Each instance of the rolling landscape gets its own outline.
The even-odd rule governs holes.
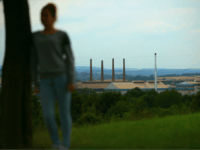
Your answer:
[[[158,68],[157,71],[157,79],[160,79],[166,77],[174,77],[189,76],[187,77],[199,76],[200,74],[200,69],[172,69]],[[126,80],[130,81],[133,80],[154,80],[155,70],[155,68],[145,68],[141,69],[131,68],[126,68],[125,72],[126,74]],[[86,81],[90,80],[90,67],[85,67],[85,66],[83,67],[76,67],[77,76],[76,79],[80,81]],[[92,67],[93,80],[101,80],[101,68],[99,67]],[[105,81],[107,79],[111,79],[112,77],[112,69],[108,69],[104,68],[103,72]],[[115,79],[122,79],[123,77],[123,69],[117,68],[114,69],[115,73]]]
[[[171,77],[175,77],[188,76],[186,77],[200,76],[200,69],[173,69],[157,68],[157,79],[163,79],[164,77],[168,78]],[[145,80],[143,81],[150,80],[154,80],[155,70],[155,68],[144,68],[140,69],[134,68],[126,68],[125,72],[126,74],[126,80],[130,81],[135,80]],[[90,67],[84,66],[76,66],[75,69],[77,74],[76,77],[76,81],[89,81],[90,79]],[[99,67],[92,67],[93,80],[101,80],[101,68]],[[110,69],[104,68],[103,72],[104,76],[104,80],[111,79],[112,77],[112,69]],[[122,79],[123,77],[123,69],[121,68],[116,68],[114,69],[115,73],[115,79]],[[0,66],[0,77],[2,77],[2,66]],[[180,79],[185,79],[183,78],[182,78]]]

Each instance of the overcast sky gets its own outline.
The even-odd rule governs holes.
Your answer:
[[[125,68],[155,68],[155,57],[154,53],[157,53],[157,68],[183,69],[192,68],[200,68],[200,5],[200,0],[51,0],[29,0],[29,5],[31,21],[31,28],[32,32],[45,29],[44,28],[40,20],[40,12],[43,6],[50,2],[56,3],[58,10],[58,19],[55,25],[55,28],[66,31],[70,37],[75,58],[75,66],[90,66],[90,59],[92,59],[92,67],[101,67],[101,59],[104,63],[104,68],[112,69],[112,58],[114,58],[114,64],[115,68],[123,68],[123,58],[125,58]],[[5,52],[5,31],[3,5],[4,4],[0,3],[0,64],[2,66]]]

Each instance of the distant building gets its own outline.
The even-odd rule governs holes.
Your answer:
[[[109,80],[102,81],[95,81],[81,82],[77,83],[77,90],[81,92],[83,88],[89,88],[93,89],[96,93],[102,93],[104,91],[110,91],[108,90],[115,91],[113,90],[121,92],[122,96],[123,95],[128,91],[137,87],[144,91],[147,90],[155,89],[155,85],[154,81],[146,81],[148,82],[142,81],[127,81],[123,82],[122,80],[116,80],[113,82],[110,80]],[[158,82],[157,80],[157,89],[159,93],[167,88],[169,88],[161,82]]]
[[[200,81],[199,80],[196,80],[192,81],[185,81],[181,83],[177,84],[176,85],[177,89],[176,87],[176,90],[183,95],[187,94],[191,95],[189,94],[197,94],[198,91],[200,91],[200,89],[198,89],[200,85]]]

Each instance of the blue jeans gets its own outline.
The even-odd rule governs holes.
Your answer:
[[[72,124],[73,124],[71,114],[71,108],[70,110],[71,104],[71,92],[67,91],[67,74],[63,74],[65,75],[60,75],[54,78],[52,78],[40,79],[40,95],[42,106],[42,110],[43,114],[44,122],[50,134],[52,142],[56,144],[61,144],[60,139],[58,134],[58,130],[55,118],[54,109],[55,111],[55,98],[57,98],[59,106],[59,115],[60,113],[61,126],[63,134],[63,145],[68,147],[69,148],[70,148]]]

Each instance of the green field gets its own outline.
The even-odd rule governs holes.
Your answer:
[[[175,115],[163,117],[156,117],[149,119],[134,120],[116,119],[110,122],[96,125],[87,125],[80,127],[72,127],[71,144],[70,149],[200,149],[200,137],[199,139],[200,132],[200,113],[191,113],[189,114],[179,115]],[[49,133],[48,133],[46,127],[38,129],[33,136],[33,148],[40,149],[44,149],[51,148],[52,144]],[[60,128],[59,133],[61,140],[62,138],[62,133]]]

